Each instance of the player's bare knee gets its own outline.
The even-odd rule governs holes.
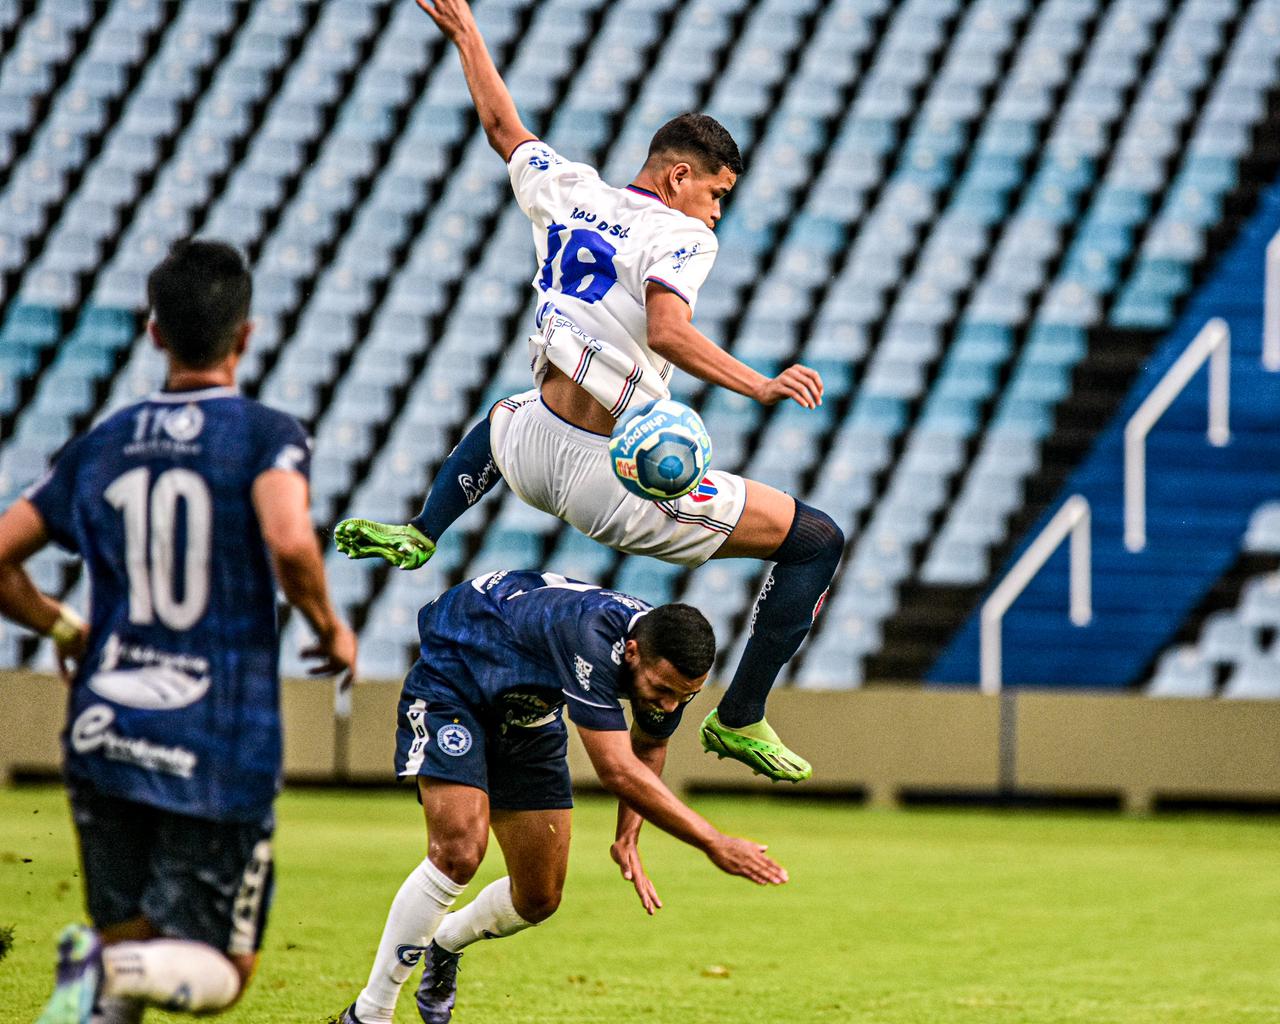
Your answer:
[[[531,924],[538,924],[546,920],[556,912],[560,904],[562,896],[562,888],[553,889],[536,889],[529,892],[512,890],[512,903],[519,916]]]
[[[159,933],[145,917],[138,917],[128,921],[98,929],[99,937],[104,945],[114,945],[122,942],[141,941],[156,937]]]
[[[430,862],[442,873],[455,883],[462,885],[469,883],[476,873],[485,855],[487,843],[485,839],[468,836],[443,838],[430,844]]]

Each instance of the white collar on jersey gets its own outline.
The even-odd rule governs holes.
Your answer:
[[[226,386],[214,386],[190,391],[158,391],[149,396],[146,400],[150,402],[167,403],[185,403],[223,397],[235,397],[238,393],[237,388]]]

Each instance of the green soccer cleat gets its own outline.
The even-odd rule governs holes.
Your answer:
[[[811,765],[786,747],[765,720],[740,728],[730,728],[720,722],[717,709],[713,709],[703,721],[700,732],[701,741],[705,750],[721,757],[729,757],[744,763],[756,773],[777,781],[799,782],[810,778],[812,771]]]
[[[102,976],[102,945],[96,934],[88,927],[81,925],[68,925],[63,931],[58,942],[58,958],[55,975],[55,990],[36,1024],[90,1024]]]
[[[353,518],[341,521],[334,529],[335,546],[350,559],[380,557],[402,570],[414,570],[425,564],[434,554],[437,546],[413,525],[400,525],[384,524],[364,519]]]

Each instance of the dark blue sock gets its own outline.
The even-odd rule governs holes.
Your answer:
[[[442,464],[431,487],[422,511],[409,522],[433,541],[438,542],[446,530],[470,507],[477,502],[502,479],[492,455],[490,440],[490,421],[486,416],[468,432]]]
[[[783,665],[795,654],[811,627],[827,591],[844,548],[844,536],[838,525],[827,515],[797,500],[795,517],[786,537],[773,556],[776,564],[758,598],[753,612],[752,633],[731,683],[718,709],[719,720],[726,726],[739,728],[764,719],[767,697]]]

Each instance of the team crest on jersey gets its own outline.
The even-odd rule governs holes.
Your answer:
[[[718,489],[709,479],[705,477],[689,497],[695,502],[705,502],[710,500],[718,494]]]
[[[457,723],[452,723],[444,726],[438,730],[436,737],[438,746],[446,754],[454,757],[465,755],[472,747],[472,736],[467,728]]]
[[[199,407],[194,402],[165,414],[163,420],[163,428],[166,434],[173,440],[180,443],[186,443],[195,439],[202,431],[204,424],[204,416]]]

